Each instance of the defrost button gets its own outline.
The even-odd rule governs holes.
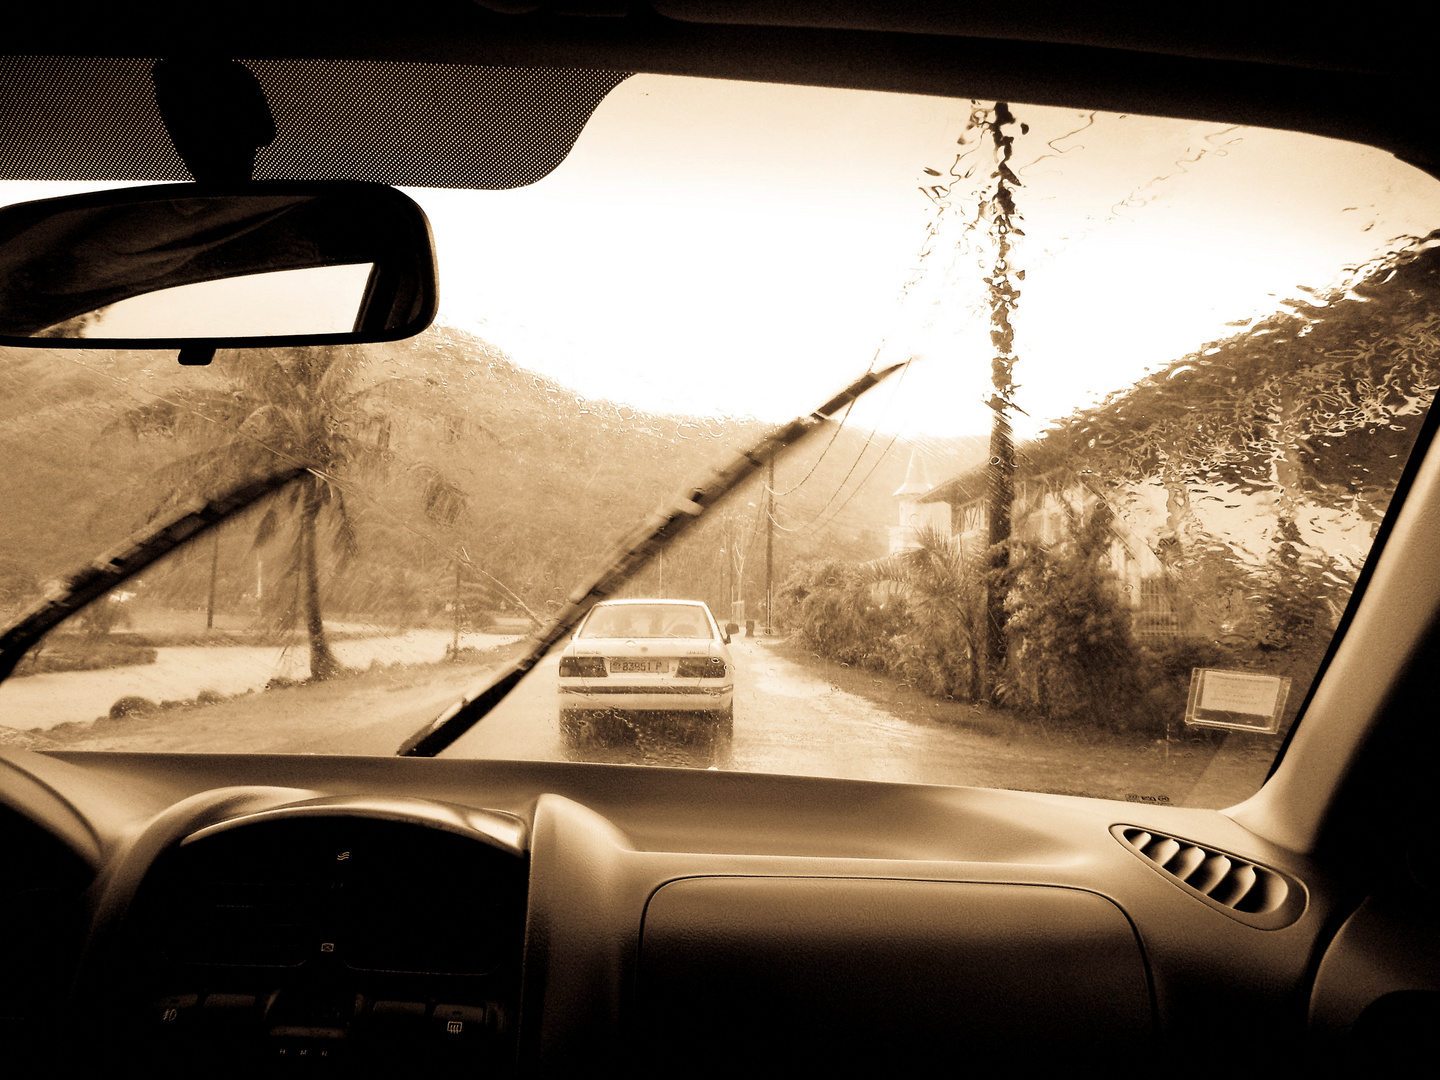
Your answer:
[[[460,1037],[468,1041],[481,1034],[484,1030],[486,1011],[484,1006],[448,1004],[436,1004],[433,1014],[433,1029],[439,1037],[453,1039]]]

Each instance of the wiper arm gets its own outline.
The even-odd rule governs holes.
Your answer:
[[[594,605],[615,592],[726,495],[780,452],[792,445],[903,366],[906,362],[866,373],[813,412],[777,428],[702,482],[687,487],[665,508],[652,515],[615,549],[598,575],[573,593],[562,611],[534,636],[528,651],[479,692],[463,698],[409,738],[397,751],[397,756],[431,757],[446,749],[496,707],[553,646],[567,635]]]
[[[194,504],[158,524],[143,529],[71,576],[64,591],[57,597],[44,599],[31,608],[0,637],[0,681],[9,676],[26,653],[51,629],[78,610],[146,568],[189,539],[228,518],[309,471],[306,467],[293,467],[234,488],[207,502]]]

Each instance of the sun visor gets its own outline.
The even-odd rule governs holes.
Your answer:
[[[243,61],[261,82],[275,119],[279,135],[257,155],[254,179],[337,179],[374,181],[397,186],[509,189],[539,181],[563,161],[599,103],[629,73],[614,71],[324,60]],[[174,150],[155,101],[151,72],[155,59],[105,59],[58,57],[0,57],[0,179],[63,181],[186,181],[192,178]]]

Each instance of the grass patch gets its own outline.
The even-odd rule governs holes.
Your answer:
[[[24,657],[13,673],[14,678],[46,673],[84,671],[155,663],[158,654],[156,648],[148,644],[77,637],[48,645],[37,653],[33,652]]]
[[[152,629],[141,631],[116,631],[103,635],[76,633],[52,634],[20,661],[11,677],[19,677],[48,673],[88,671],[155,663],[158,648],[230,646],[263,648],[308,647],[308,636],[294,632],[259,629],[215,629],[207,631]],[[407,631],[401,628],[377,628],[373,630],[326,630],[327,641],[332,644],[384,635],[400,635]],[[447,648],[447,659],[460,662],[477,662],[495,657],[497,651],[465,646],[455,658]],[[280,680],[285,686],[305,680]]]
[[[335,678],[319,681],[306,680],[225,696],[203,691],[194,700],[128,703],[118,716],[58,725],[45,731],[11,733],[0,727],[0,745],[15,744],[40,749],[159,752],[394,754],[402,741],[449,706],[481,678],[500,671],[523,651],[524,643],[513,643],[476,656],[424,664],[378,664],[364,668],[349,668]]]

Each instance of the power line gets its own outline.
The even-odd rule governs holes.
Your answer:
[[[841,491],[860,463],[878,431],[879,421],[878,419],[876,425],[871,429],[854,462],[824,504],[811,520],[804,525],[792,528],[781,526],[772,516],[771,520],[779,528],[786,532],[804,532],[820,518],[839,495]],[[890,447],[898,436],[893,436],[890,443],[865,478],[846,499],[846,504],[869,478],[888,453]],[[889,401],[886,406],[886,411],[893,402],[906,373],[908,372],[909,364],[907,363],[897,378],[894,390]],[[883,410],[880,418],[884,417]]]
[[[776,491],[765,484],[765,492],[774,497],[788,496],[802,486],[814,473],[839,436],[856,401],[852,400],[847,406],[845,411],[830,438],[805,475],[801,480],[783,492]],[[871,366],[873,368],[873,359]]]
[[[826,502],[810,521],[804,525],[794,528],[787,528],[776,523],[783,531],[792,532],[801,532],[805,531],[822,516],[837,497],[863,458],[871,443],[878,428],[871,430],[864,443],[859,454]]]
[[[894,443],[898,439],[898,435],[894,435],[874,464],[864,478],[852,491],[825,523],[827,525],[833,522],[854,497],[862,489],[879,466],[885,459]]]

